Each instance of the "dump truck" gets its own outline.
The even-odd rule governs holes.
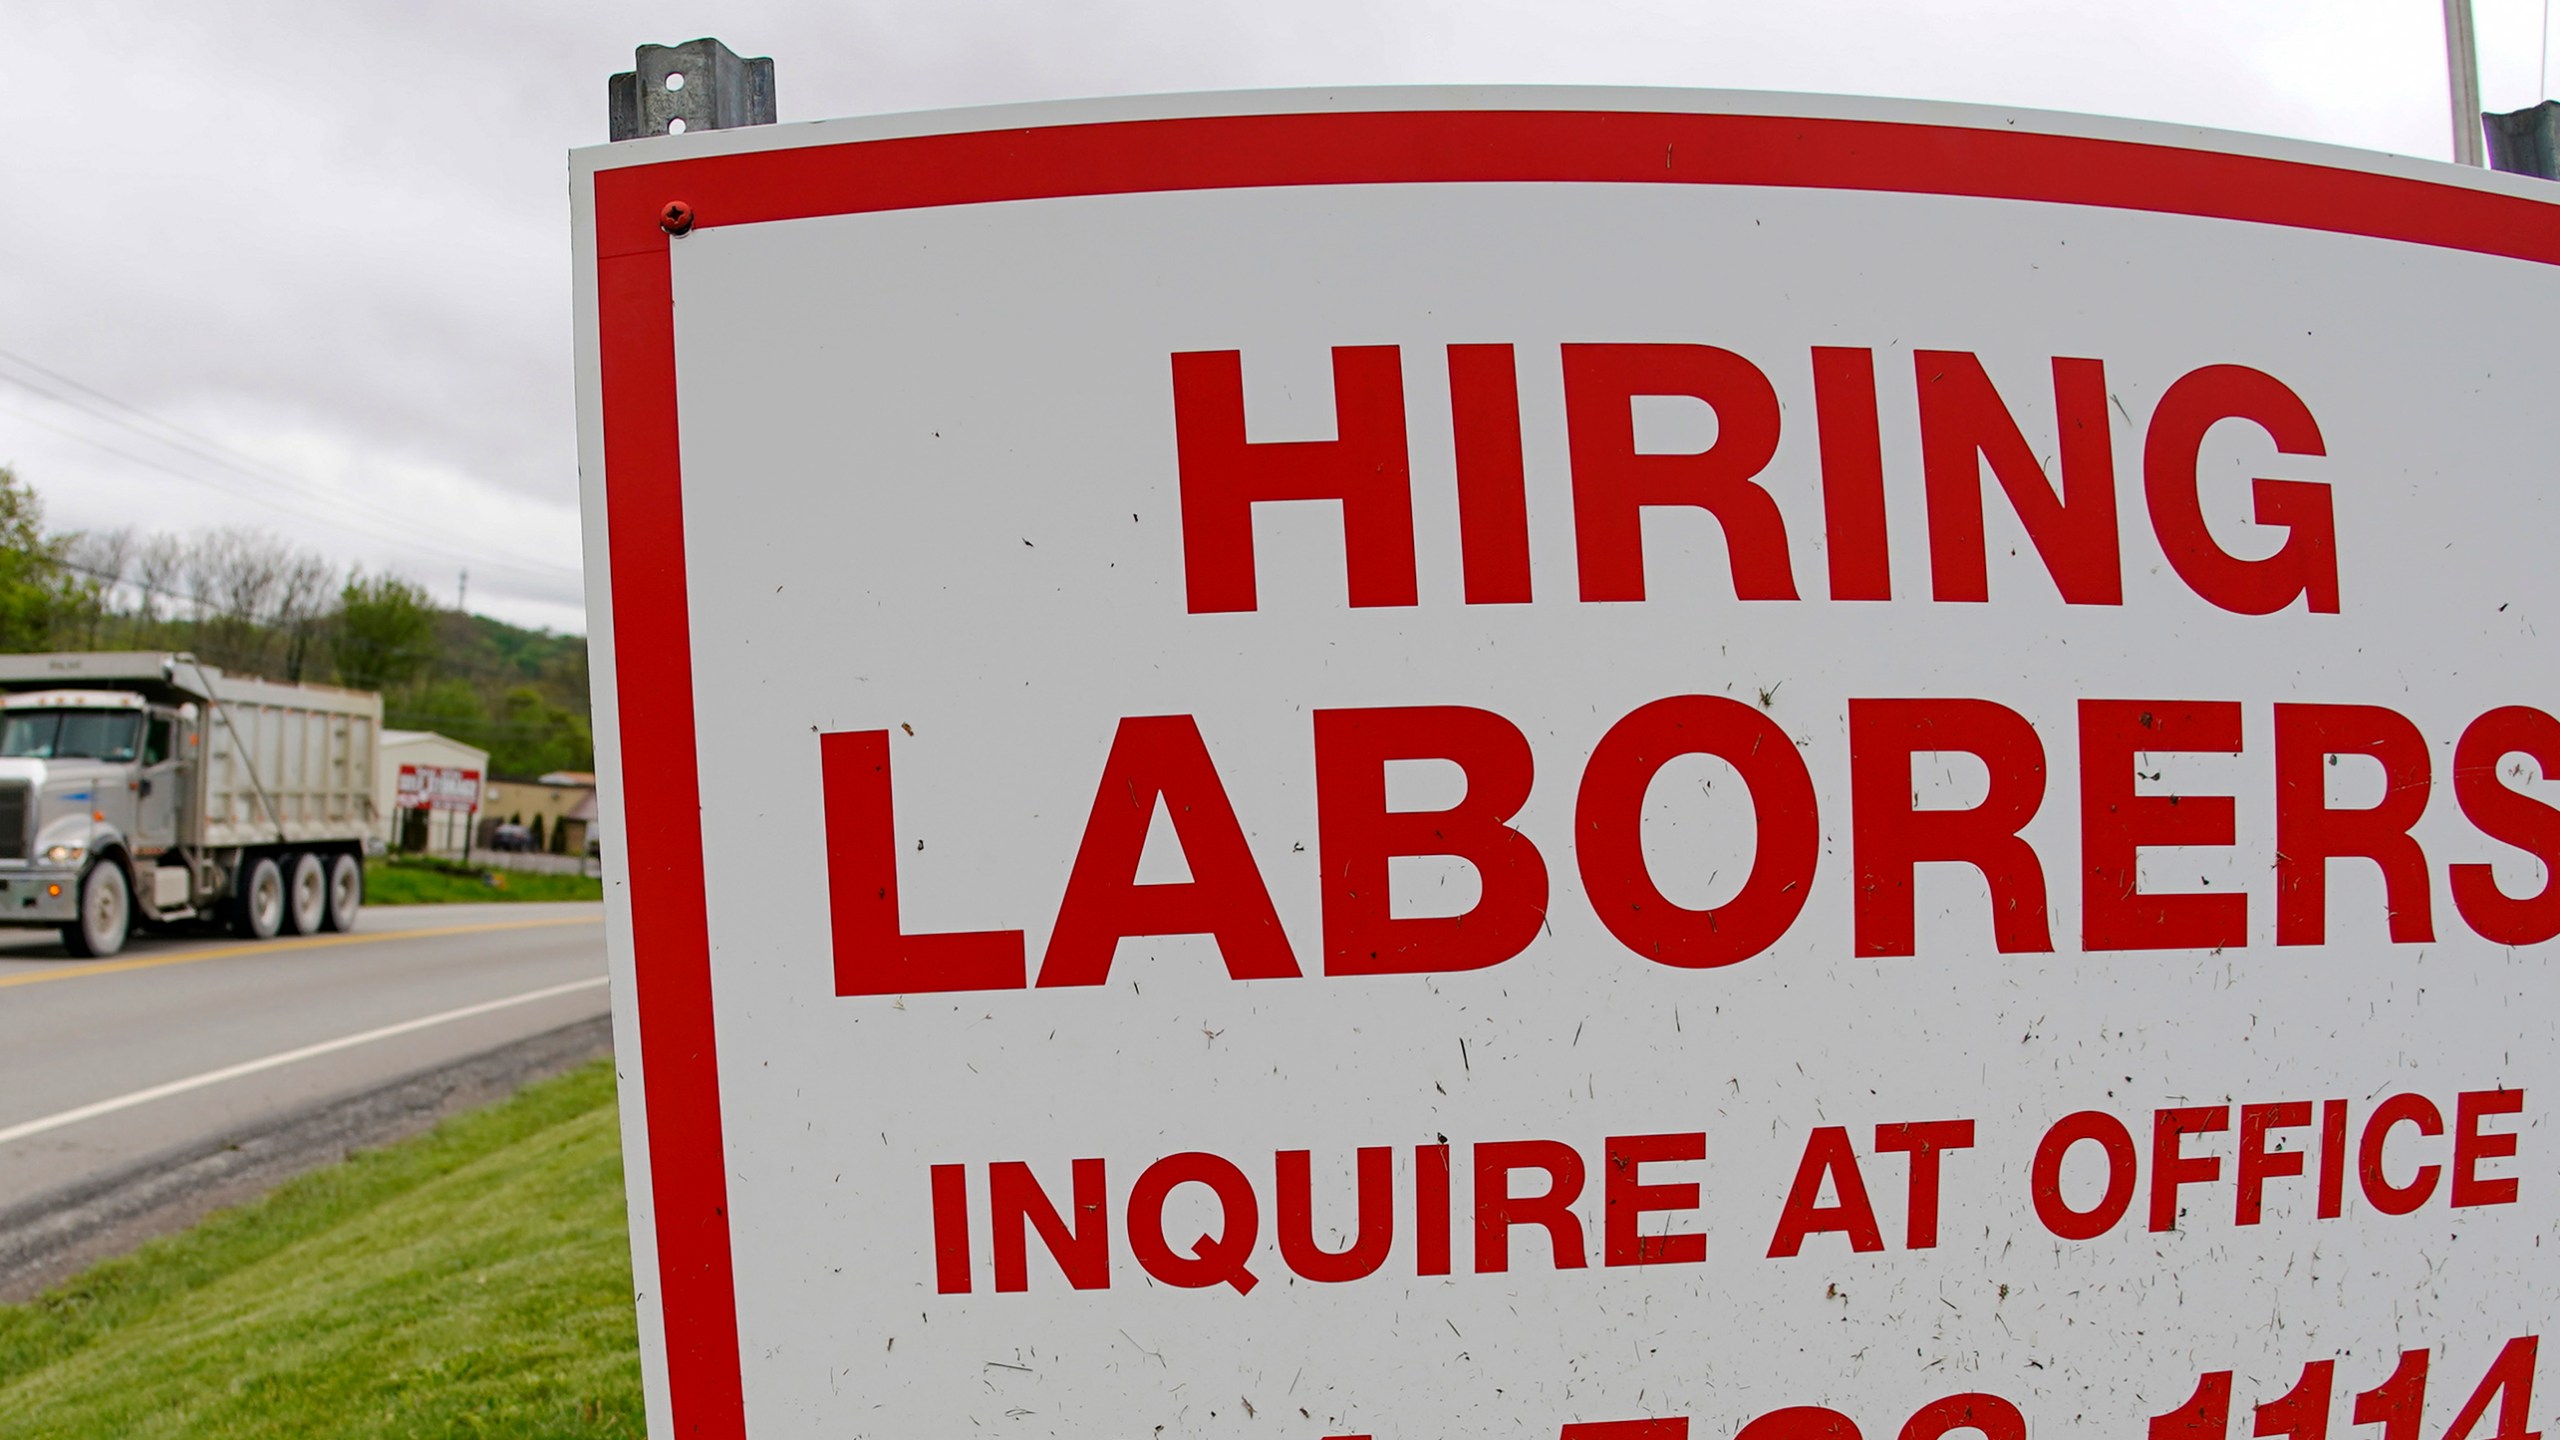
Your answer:
[[[363,903],[363,853],[374,826],[376,753],[381,725],[381,698],[373,693],[231,675],[179,652],[0,655],[0,926],[57,928],[75,956],[106,956],[121,950],[133,928],[209,920],[250,939],[350,929]]]

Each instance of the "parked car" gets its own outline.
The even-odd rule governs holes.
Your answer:
[[[530,828],[526,825],[509,822],[502,822],[494,827],[489,842],[489,849],[505,852],[530,852],[535,848]]]

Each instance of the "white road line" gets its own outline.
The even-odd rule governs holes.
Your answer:
[[[459,1008],[267,1056],[144,1089],[0,1129],[0,1145],[143,1104],[349,1048],[525,1004],[606,985],[604,976],[539,989]]]

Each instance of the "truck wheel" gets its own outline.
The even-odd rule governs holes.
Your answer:
[[[317,934],[323,927],[328,912],[329,884],[325,863],[320,856],[306,852],[289,858],[290,882],[285,922],[291,933],[301,935]]]
[[[323,926],[330,931],[343,932],[354,930],[362,901],[363,877],[361,864],[354,855],[339,854],[330,863],[327,903]]]
[[[233,931],[244,939],[263,940],[274,938],[281,929],[286,908],[284,879],[276,860],[270,856],[254,860],[240,880],[231,918]]]
[[[131,918],[130,893],[122,867],[110,859],[95,863],[83,876],[78,887],[79,919],[61,929],[65,946],[74,956],[103,958],[120,952],[127,940]]]

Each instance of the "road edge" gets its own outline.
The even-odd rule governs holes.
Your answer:
[[[247,1128],[180,1146],[0,1210],[0,1304],[22,1303],[103,1260],[129,1253],[152,1239],[186,1228],[215,1211],[256,1200],[292,1178],[425,1131],[454,1114],[503,1099],[525,1085],[612,1053],[610,1017],[599,1015],[263,1120]]]

